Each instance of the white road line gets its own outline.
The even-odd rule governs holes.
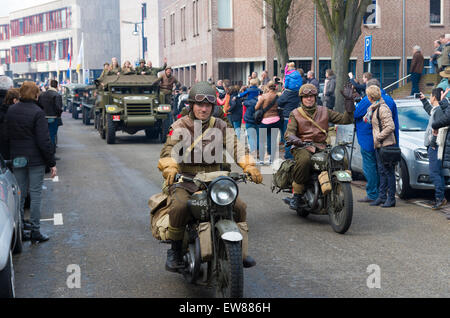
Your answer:
[[[44,178],[45,181],[59,182],[59,176],[55,176],[54,178]]]
[[[63,225],[63,217],[61,213],[57,213],[59,214],[54,214],[54,225]]]
[[[48,222],[53,221],[54,225],[63,225],[63,217],[61,213],[55,213],[54,216],[54,218],[50,219],[42,219],[39,221],[44,222]]]

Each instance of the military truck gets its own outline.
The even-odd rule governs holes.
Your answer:
[[[92,119],[94,119],[94,112],[95,104],[97,97],[97,91],[95,86],[90,86],[85,88],[85,90],[81,99],[81,105],[82,121],[84,125],[90,125],[91,118]]]
[[[13,80],[14,88],[20,88],[25,81],[34,81],[30,79],[23,78],[19,77],[21,78],[14,78]]]
[[[74,119],[78,119],[81,111],[81,99],[85,90],[89,86],[85,84],[68,84],[63,86],[63,106],[65,110],[68,109]]]
[[[165,143],[170,123],[171,106],[166,104],[160,104],[160,93],[158,85],[153,85],[157,80],[157,76],[145,75],[112,75],[103,77],[102,82],[96,81],[99,97],[99,101],[96,107],[95,126],[101,137],[109,144],[114,144],[116,140],[116,132],[121,131],[133,135],[144,129],[148,139],[157,139],[161,143]]]

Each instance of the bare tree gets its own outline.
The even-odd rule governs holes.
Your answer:
[[[362,32],[361,28],[364,16],[366,12],[368,5],[372,3],[372,0],[313,0],[317,6],[317,11],[331,46],[332,54],[332,68],[336,75],[336,111],[344,111],[343,97],[339,94],[348,78],[348,66],[351,54]]]
[[[271,21],[270,26],[274,33],[273,38],[277,56],[278,66],[282,74],[284,72],[284,68],[287,62],[289,62],[289,44],[290,40],[289,31],[296,22],[303,8],[307,5],[308,1],[304,0],[253,0],[254,6],[263,13],[268,21]]]

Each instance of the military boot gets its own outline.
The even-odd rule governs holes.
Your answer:
[[[294,195],[290,201],[289,207],[296,212],[298,208],[302,206],[303,202],[302,195],[300,194],[294,194]]]
[[[172,241],[171,250],[170,248],[167,252],[167,258],[165,267],[167,271],[173,272],[177,272],[178,270],[179,269],[185,267],[183,266],[182,253],[182,241]]]

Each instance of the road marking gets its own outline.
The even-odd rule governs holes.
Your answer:
[[[55,176],[54,178],[45,178],[44,180],[46,181],[59,182],[59,176]]]
[[[39,221],[44,222],[54,221],[54,225],[63,225],[63,217],[61,213],[55,213],[54,216],[54,218],[50,219],[42,219]]]

